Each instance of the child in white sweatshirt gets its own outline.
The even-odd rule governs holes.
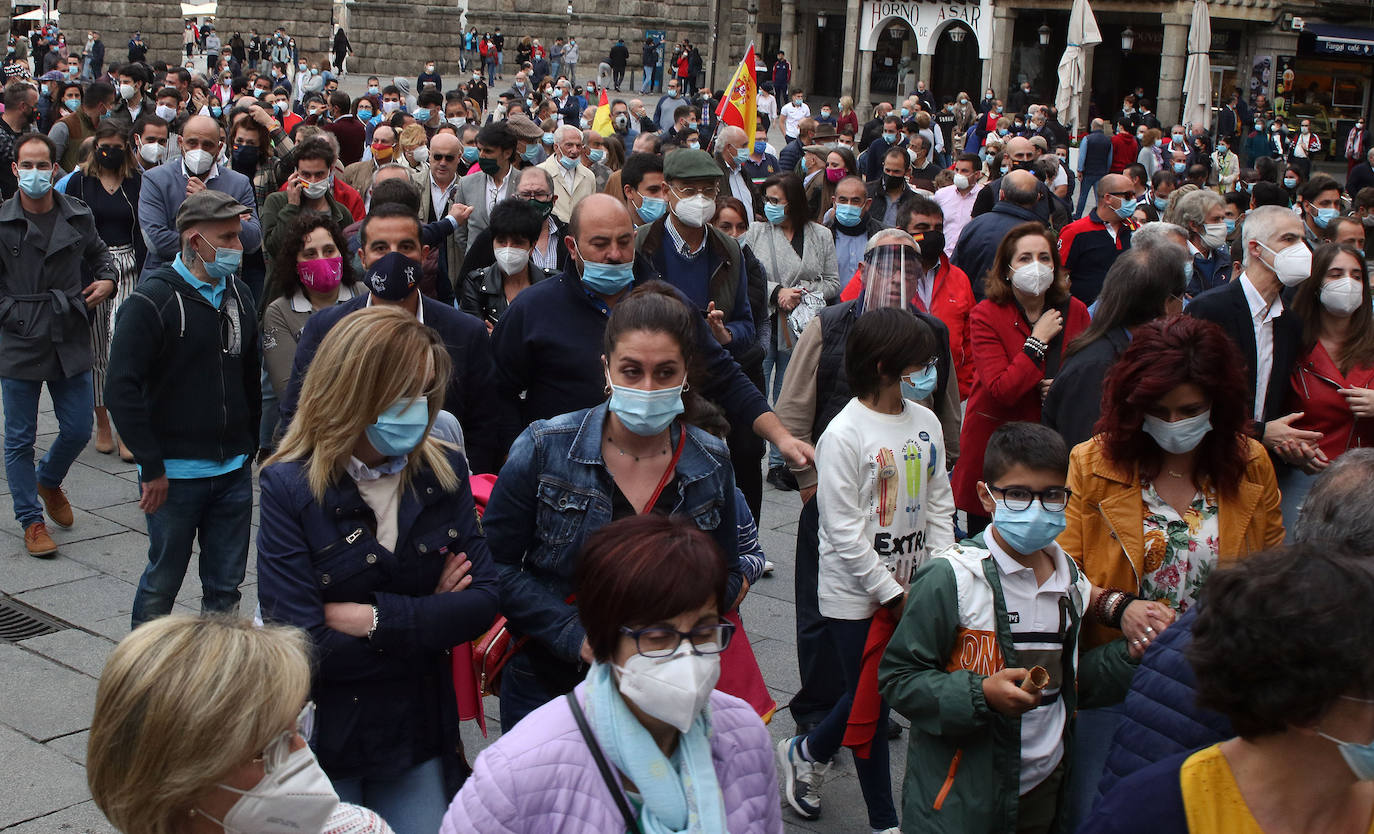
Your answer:
[[[817,445],[819,531],[819,607],[834,642],[845,679],[846,694],[809,733],[779,742],[778,753],[789,804],[802,816],[813,820],[820,815],[819,789],[830,761],[842,744],[862,677],[871,677],[869,692],[876,686],[876,663],[865,666],[865,649],[879,609],[888,609],[880,624],[890,629],[901,614],[911,577],[929,554],[954,543],[952,492],[946,469],[940,422],[933,412],[915,402],[929,396],[936,383],[937,338],[928,326],[904,309],[880,308],[861,315],[846,342],[845,369],[854,397],[828,426]],[[868,758],[855,754],[856,770],[873,832],[897,831],[898,822],[890,786],[885,705],[880,704]]]

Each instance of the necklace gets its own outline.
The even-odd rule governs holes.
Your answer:
[[[1181,473],[1170,470],[1166,470],[1169,476],[1176,478],[1182,478],[1186,477],[1185,473]]]
[[[626,451],[618,444],[614,440],[608,431],[606,437],[606,441],[617,450],[620,456],[625,457],[631,457],[636,464],[643,459],[660,456],[666,456],[669,452],[671,447],[671,443],[666,444],[662,451],[656,453],[643,455],[635,455]]]

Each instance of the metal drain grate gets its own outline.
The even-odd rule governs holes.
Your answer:
[[[0,642],[17,642],[67,629],[68,625],[37,610],[18,602],[7,596],[0,595]]]

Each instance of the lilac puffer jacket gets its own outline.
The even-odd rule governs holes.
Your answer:
[[[564,699],[560,697],[531,713],[477,758],[473,773],[453,800],[440,829],[440,834],[548,834],[607,834],[626,830],[623,820]],[[710,696],[713,731],[711,746],[717,777],[723,793],[729,834],[779,834],[783,831],[773,755],[769,734],[755,712],[743,701],[717,691]],[[577,688],[578,699],[585,704],[584,683]]]

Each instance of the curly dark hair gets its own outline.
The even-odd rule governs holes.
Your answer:
[[[1255,554],[1212,575],[1203,591],[1187,657],[1197,677],[1197,704],[1228,716],[1239,736],[1248,739],[1281,732],[1291,726],[1312,726],[1341,696],[1374,697],[1374,666],[1362,661],[1374,639],[1374,618],[1369,617],[1368,602],[1374,595],[1374,560],[1329,542],[1296,545]]]
[[[1237,348],[1219,325],[1185,315],[1177,315],[1143,324],[1134,333],[1130,346],[1110,369],[1103,384],[1102,414],[1095,426],[1108,458],[1128,471],[1138,467],[1140,477],[1152,480],[1160,474],[1164,453],[1142,427],[1146,410],[1180,385],[1195,384],[1211,400],[1211,429],[1198,446],[1195,470],[1198,483],[1208,481],[1220,494],[1234,495],[1247,466],[1248,446],[1242,433],[1250,413],[1251,396],[1247,387],[1244,362]]]
[[[328,230],[342,258],[342,270],[341,283],[351,288],[357,281],[350,252],[342,232],[330,216],[312,211],[305,211],[300,213],[287,229],[281,249],[273,255],[269,286],[274,290],[269,301],[281,296],[290,297],[299,292],[305,292],[296,267],[298,255],[303,247],[305,237],[318,228],[324,228]]]

